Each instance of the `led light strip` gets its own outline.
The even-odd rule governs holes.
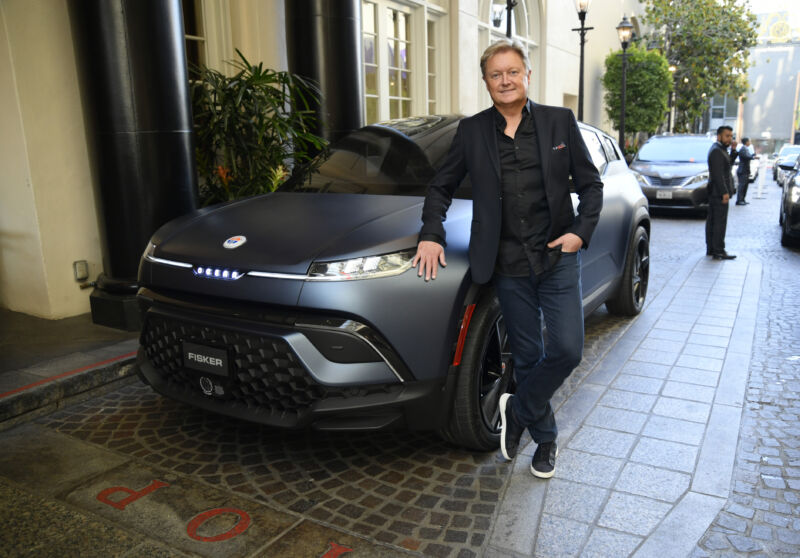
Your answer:
[[[192,264],[181,262],[163,259],[154,257],[150,255],[145,255],[146,259],[153,262],[176,267],[185,268],[193,268]]]
[[[206,267],[202,266],[193,267],[193,273],[198,277],[213,279],[232,281],[233,280],[237,280],[247,274],[240,272],[237,270],[232,270],[221,268]]]

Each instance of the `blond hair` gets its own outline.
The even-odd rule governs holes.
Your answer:
[[[503,38],[491,44],[484,52],[481,57],[480,61],[481,75],[485,77],[488,59],[497,54],[511,50],[517,53],[523,61],[526,72],[530,71],[531,67],[527,53],[523,45],[520,41]]]

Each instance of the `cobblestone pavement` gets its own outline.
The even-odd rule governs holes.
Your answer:
[[[282,432],[212,414],[160,397],[144,385],[132,384],[0,434],[0,510],[14,521],[0,533],[0,554],[43,556],[229,556],[368,557],[413,555],[455,557],[676,555],[800,555],[800,429],[797,425],[800,341],[799,251],[781,248],[777,223],[778,188],[768,179],[761,197],[754,190],[748,207],[731,207],[727,247],[741,257],[734,262],[713,262],[704,258],[703,219],[681,215],[655,217],[651,241],[651,286],[646,311],[636,320],[620,319],[600,310],[587,318],[585,358],[556,396],[562,447],[556,478],[542,483],[527,472],[533,444],[511,465],[498,455],[463,451],[444,444],[432,433],[344,434]],[[693,528],[684,541],[670,539],[688,524]],[[714,304],[711,281],[716,289],[725,289],[722,304]],[[214,538],[214,533],[234,533],[227,539]]]
[[[781,248],[777,218],[780,190],[771,180],[767,180],[762,199],[754,198],[749,206],[736,208],[733,229],[729,234],[731,250],[746,251],[747,256],[762,262],[764,272],[758,310],[754,349],[751,357],[745,404],[734,472],[733,493],[694,553],[695,557],[754,556],[800,556],[800,398],[800,250]]]

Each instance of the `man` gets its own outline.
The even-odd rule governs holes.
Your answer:
[[[538,445],[530,468],[535,477],[550,478],[555,470],[557,428],[549,399],[581,360],[584,334],[580,274],[580,248],[588,246],[602,207],[602,184],[571,110],[531,103],[527,97],[531,71],[526,51],[519,42],[504,39],[488,47],[481,58],[482,76],[494,106],[460,122],[444,164],[430,184],[422,214],[422,226],[417,253],[412,263],[426,280],[437,278],[438,265],[446,266],[444,220],[454,191],[468,173],[473,187],[473,213],[469,253],[472,278],[476,283],[493,282],[500,303],[514,357],[516,395],[504,394],[500,397],[501,449],[506,460],[515,457],[521,436],[526,427]],[[580,201],[576,217],[570,196],[570,175]],[[546,351],[543,343],[540,315],[544,316],[548,332]]]
[[[706,227],[706,235],[707,255],[711,255],[716,260],[726,260],[735,259],[735,255],[727,253],[725,249],[725,239],[728,211],[730,198],[734,191],[732,180],[731,167],[732,157],[727,150],[732,144],[732,128],[728,126],[720,126],[717,131],[717,140],[709,150],[708,157],[709,178],[708,183],[708,209]]]
[[[745,199],[750,180],[749,179],[751,161],[756,157],[751,151],[750,144],[750,140],[747,136],[742,139],[742,144],[738,151],[739,164],[737,171],[737,198],[736,205],[738,206],[750,204]]]

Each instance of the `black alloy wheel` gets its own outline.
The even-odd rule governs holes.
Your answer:
[[[649,280],[649,239],[646,229],[642,226],[638,226],[630,242],[623,276],[619,287],[614,296],[606,301],[607,309],[613,314],[632,316],[639,314],[643,308],[646,297]]]
[[[500,431],[499,399],[502,394],[513,390],[512,370],[509,364],[511,358],[507,333],[499,304],[493,293],[487,293],[477,305],[471,319],[459,369],[451,416],[447,426],[439,432],[448,441],[461,446],[483,451],[490,451],[498,448]]]

